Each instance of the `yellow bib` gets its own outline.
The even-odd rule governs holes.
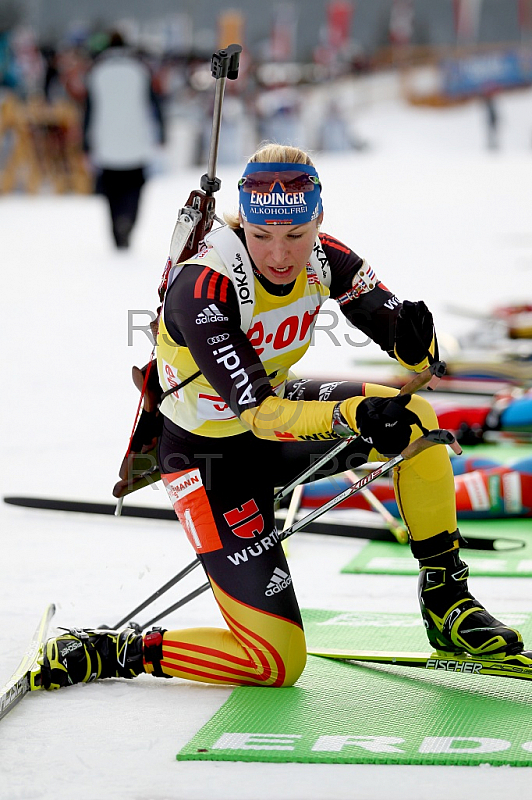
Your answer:
[[[263,365],[275,393],[282,398],[291,366],[300,360],[309,347],[316,318],[322,304],[329,295],[329,288],[322,283],[313,267],[308,264],[295,281],[292,291],[286,296],[270,295],[258,280],[254,278],[255,301],[251,321],[247,335]],[[165,398],[161,405],[161,412],[182,429],[208,437],[222,437],[236,435],[249,429],[244,426],[202,374],[197,379]],[[160,383],[164,391],[176,386],[198,370],[189,349],[174,342],[165,326],[163,309],[160,320],[157,342],[157,360]],[[200,263],[232,279],[231,275],[214,246],[186,263]],[[238,373],[240,360],[235,352],[226,350],[223,355],[228,359],[234,354],[232,361],[227,361],[227,366]],[[250,384],[235,373],[235,389],[250,392]]]

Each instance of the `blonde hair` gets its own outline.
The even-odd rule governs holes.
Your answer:
[[[263,143],[249,159],[247,163],[290,163],[314,166],[313,162],[308,154],[299,148],[292,146],[273,143]],[[224,213],[223,217],[227,225],[231,228],[235,230],[241,227],[240,217],[239,213]]]

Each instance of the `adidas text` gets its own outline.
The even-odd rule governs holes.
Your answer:
[[[272,596],[275,594],[279,593],[291,585],[292,579],[290,575],[278,567],[276,567],[268,584],[265,594],[267,596]]]
[[[204,308],[203,311],[198,314],[195,320],[196,324],[204,324],[212,322],[217,322],[228,321],[228,317],[224,316],[217,307],[216,305],[210,304],[209,306]]]

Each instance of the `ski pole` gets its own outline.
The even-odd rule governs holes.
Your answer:
[[[400,544],[404,544],[408,543],[408,533],[403,523],[399,522],[378,499],[373,492],[366,487],[359,490],[371,507],[382,517],[391,533],[395,536],[397,540]],[[351,470],[346,470],[345,474],[354,486],[359,479],[355,472]]]
[[[304,471],[295,479],[276,494],[273,500],[277,502],[291,492],[325,463],[358,437],[354,436],[342,440],[330,449],[326,454]],[[433,389],[445,372],[445,362],[435,362],[428,369],[416,375],[401,389],[400,394],[411,393],[425,387]],[[114,627],[118,628],[168,590],[195,568],[200,563],[197,558],[126,616]],[[361,489],[380,475],[389,471],[397,462],[390,467],[391,462],[387,462],[384,466],[370,473],[355,485],[362,483]],[[321,513],[315,513],[311,520],[304,518],[305,524],[315,519],[327,510],[315,509]],[[283,539],[296,530],[290,529],[290,533],[283,532]],[[346,491],[354,493],[353,486]],[[301,528],[298,523],[297,531]],[[203,590],[209,587],[204,585]]]
[[[325,464],[332,459],[349,445],[362,437],[354,435],[341,440],[326,453],[302,472],[289,483],[275,494],[273,503],[277,506],[282,499],[292,492],[294,488],[320,469]],[[446,372],[446,364],[442,361],[435,362],[422,372],[412,377],[399,391],[399,395],[412,394],[425,387],[432,391]]]
[[[197,597],[210,588],[210,583],[206,582],[160,613],[142,625],[139,625],[135,623],[131,623],[132,627],[133,627],[140,632],[148,627]]]
[[[156,599],[167,591],[187,575],[201,563],[197,558],[188,565],[165,584],[151,595],[143,602],[126,615],[117,623],[111,628],[117,629],[127,622],[129,622],[134,616],[156,600]]]
[[[206,591],[210,588],[210,583],[206,582],[154,617],[142,625],[134,623],[129,623],[139,631],[145,630],[148,627],[192,600]],[[170,581],[142,605],[135,609],[133,613],[128,615],[128,619],[155,599],[164,591],[170,588],[186,574],[191,571],[193,567],[200,563],[198,559],[195,561],[178,576]],[[292,524],[296,516],[300,501],[303,487],[299,485],[294,492],[293,497],[284,525],[285,528]],[[119,624],[124,624],[125,620],[122,620]]]
[[[404,460],[412,458],[434,445],[439,444],[450,445],[457,454],[461,454],[461,449],[452,433],[443,429],[436,429],[431,431],[425,436],[417,439],[406,447],[401,453],[372,471],[342,492],[300,520],[287,527],[286,523],[283,530],[279,535],[279,539],[283,541],[308,525],[313,521],[335,507],[379,477],[387,473]],[[174,611],[207,590],[211,584],[207,582],[141,626],[134,623],[132,624],[140,631]],[[291,517],[295,516],[298,503],[297,496],[292,505]],[[195,565],[191,563],[190,568]],[[200,563],[197,559],[195,563]]]
[[[386,474],[403,461],[412,458],[432,446],[438,444],[450,445],[457,454],[461,454],[461,449],[452,433],[443,429],[435,429],[411,443],[398,455],[378,467],[336,496],[300,520],[290,525],[285,522],[283,530],[278,537],[283,541],[315,520],[381,476]],[[141,630],[180,607],[208,589],[210,584],[206,583],[146,623]],[[153,595],[153,599],[186,575],[200,562],[197,558],[177,576]],[[288,523],[295,517],[300,500],[302,487],[298,487],[299,490],[293,499],[287,515]],[[121,625],[135,613],[148,605],[151,599],[147,601],[136,609],[116,626]]]
[[[403,461],[414,457],[429,447],[438,444],[450,445],[457,454],[461,454],[461,449],[452,433],[443,429],[434,429],[424,436],[417,439],[406,447],[402,452],[365,476],[339,494],[316,509],[302,519],[296,522],[281,533],[279,538],[282,540],[305,527],[313,521],[338,505],[379,477],[386,474]]]

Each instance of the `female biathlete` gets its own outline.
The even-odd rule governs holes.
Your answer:
[[[159,381],[166,395],[160,407],[164,420],[158,455],[162,477],[180,521],[205,570],[228,628],[154,629],[143,636],[131,628],[120,631],[73,629],[45,643],[40,680],[47,689],[112,676],[131,678],[143,672],[220,684],[289,686],[299,678],[306,661],[305,637],[292,579],[274,520],[273,489],[290,481],[326,451],[334,440],[360,432],[361,436],[313,479],[399,454],[410,442],[439,425],[431,405],[417,396],[398,397],[395,389],[364,383],[292,379],[290,369],[308,349],[318,313],[327,297],[335,298],[347,320],[410,370],[421,371],[437,356],[432,316],[423,302],[400,302],[380,281],[369,264],[340,241],[319,230],[323,217],[320,179],[307,154],[296,148],[268,144],[252,156],[239,183],[239,214],[205,237],[197,255],[172,269],[160,319],[157,346]],[[532,663],[518,632],[495,619],[467,590],[468,566],[460,559],[453,475],[446,447],[435,446],[395,467],[394,484],[398,505],[409,532],[412,553],[420,565],[419,592],[421,611],[431,647],[453,653],[464,652],[512,663]]]

